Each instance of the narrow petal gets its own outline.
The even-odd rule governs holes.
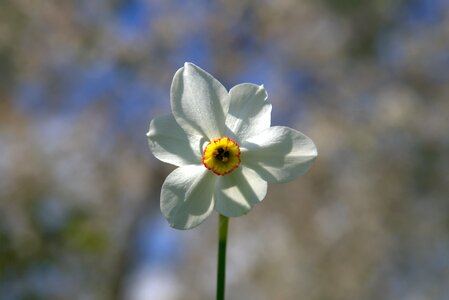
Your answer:
[[[201,165],[202,146],[207,140],[199,136],[188,136],[177,123],[172,114],[161,116],[162,117],[157,117],[151,121],[147,135],[150,148],[155,157],[164,162],[179,166],[194,164]]]
[[[265,129],[269,128],[271,123],[271,112],[272,106],[267,100],[267,93],[263,86],[253,85],[255,84],[243,83],[232,88],[229,93],[229,107],[228,114],[226,118],[226,127],[233,133],[234,133],[237,140],[243,141]]]
[[[277,183],[287,182],[305,173],[311,166],[317,155],[317,150],[315,145],[311,139],[303,134],[291,128],[279,126],[269,128],[250,138],[242,144],[242,150],[241,159],[243,164],[257,172],[265,181]]]
[[[161,194],[161,210],[171,226],[177,229],[189,229],[198,225],[206,219],[213,209],[213,194],[215,185],[216,175],[209,171],[203,166],[188,165],[176,169],[168,175],[162,187]]]
[[[215,209],[222,214],[228,217],[237,217],[246,213],[256,204],[263,200],[267,192],[267,182],[262,179],[252,170],[243,166],[240,166],[231,173],[217,179],[217,184],[214,196],[215,202]]]
[[[225,113],[228,109],[228,93],[222,84],[208,73],[195,65],[187,62],[183,67],[178,70],[174,76],[171,88],[171,104],[173,113],[176,120],[181,127],[191,135],[198,135],[205,136],[211,140],[223,136],[225,125]]]

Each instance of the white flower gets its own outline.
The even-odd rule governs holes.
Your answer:
[[[172,227],[179,229],[193,228],[203,222],[214,209],[224,216],[235,217],[245,214],[265,197],[267,190],[267,182],[281,183],[289,181],[305,173],[310,167],[317,155],[317,150],[312,140],[300,132],[287,127],[277,126],[271,127],[271,105],[267,100],[267,94],[263,86],[245,83],[235,86],[228,92],[221,83],[205,71],[191,63],[187,63],[174,74],[171,90],[171,100],[172,114],[155,118],[151,123],[147,134],[152,152],[159,160],[178,166],[166,179],[162,187],[160,209]]]

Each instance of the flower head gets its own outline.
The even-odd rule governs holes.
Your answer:
[[[162,187],[161,196],[161,210],[172,227],[179,229],[193,228],[203,222],[214,209],[224,216],[235,217],[245,214],[265,197],[267,189],[267,182],[281,183],[289,181],[305,173],[310,167],[317,155],[317,150],[312,140],[303,134],[291,128],[280,126],[271,127],[271,105],[267,100],[267,94],[263,86],[245,83],[235,86],[228,92],[221,83],[205,71],[191,63],[187,63],[174,74],[171,90],[171,100],[172,114],[153,119],[147,134],[151,150],[159,160],[178,166],[166,179]]]

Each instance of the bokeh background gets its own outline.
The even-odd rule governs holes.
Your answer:
[[[192,231],[177,231],[170,228],[158,209],[161,183],[173,168],[156,160],[149,151],[145,135],[151,118],[170,111],[169,90],[173,74],[186,61],[194,62],[218,78],[228,89],[242,81],[265,85],[273,107],[273,125],[288,125],[309,135],[316,143],[320,154],[309,174],[285,185],[270,185],[267,198],[247,215],[230,221],[227,293],[228,299],[387,300],[449,300],[449,2],[444,0],[384,0],[374,1],[340,0],[185,1],[165,0],[0,0],[0,300],[44,299],[165,300],[213,299],[215,290],[217,214]]]

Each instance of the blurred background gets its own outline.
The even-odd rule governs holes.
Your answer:
[[[158,209],[161,183],[173,168],[156,160],[148,149],[145,133],[152,118],[170,111],[169,90],[173,73],[187,61],[196,63],[219,79],[228,89],[242,81],[265,85],[273,108],[273,124],[293,127],[313,138],[320,154],[309,174],[285,185],[270,185],[266,199],[246,216],[231,220],[228,252],[227,299],[333,300],[364,299],[449,300],[449,2],[444,0],[389,0],[369,1],[345,0],[180,1],[168,0],[0,0],[0,300],[75,299],[174,300],[213,299],[215,292],[217,213],[192,231],[178,231],[170,228]]]

